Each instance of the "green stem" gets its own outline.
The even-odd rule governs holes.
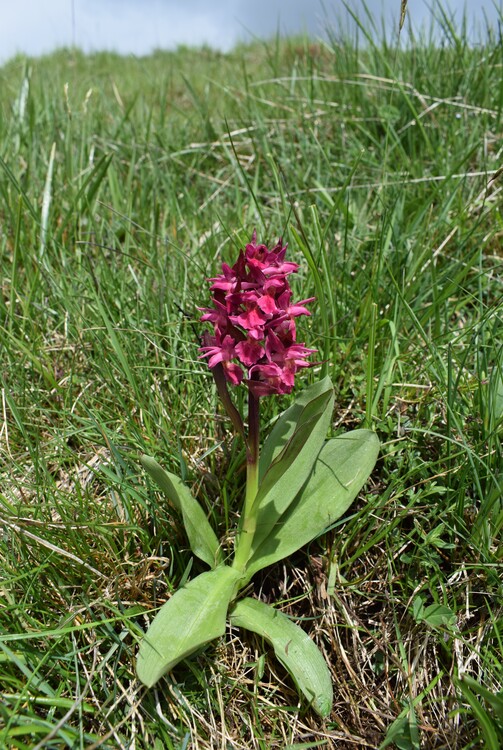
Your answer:
[[[245,500],[241,520],[241,528],[236,546],[233,567],[245,571],[249,557],[254,536],[256,530],[258,509],[255,502],[258,490],[259,480],[259,399],[249,391],[248,414],[248,422],[249,428],[247,446],[247,476]]]
[[[232,402],[227,386],[223,368],[221,364],[217,364],[212,370],[213,375],[219,396],[226,411],[237,433],[241,435],[246,445],[247,445],[246,435],[243,422],[240,414]]]

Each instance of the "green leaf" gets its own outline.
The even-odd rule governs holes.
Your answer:
[[[315,711],[323,718],[329,714],[332,706],[333,696],[331,677],[326,663],[321,653],[309,636],[288,617],[279,611],[260,601],[246,597],[235,604],[230,614],[231,624],[258,634],[267,640],[273,647],[276,656],[293,678],[299,691],[305,696]]]
[[[382,750],[392,744],[400,750],[420,750],[420,740],[414,706],[411,704],[408,708],[404,710],[388,728],[385,739],[378,749]]]
[[[144,455],[139,458],[142,465],[164,493],[175,508],[181,514],[192,552],[212,568],[223,562],[222,552],[217,538],[202,508],[181,479],[165,470],[151,457]]]
[[[414,618],[418,623],[424,619],[424,604],[423,600],[420,596],[416,596],[413,601],[412,606],[412,613]]]
[[[179,662],[210,641],[222,635],[225,631],[226,619],[228,607],[237,590],[240,574],[233,568],[222,565],[213,570],[202,573],[176,592],[161,608],[149,628],[140,646],[136,664],[138,678],[149,688],[153,685]]]
[[[420,597],[416,597],[413,603],[413,616],[417,622],[424,622],[433,628],[446,627],[453,627],[456,623],[456,614],[447,606],[435,603],[425,607]]]
[[[379,450],[379,440],[373,431],[361,429],[327,441],[320,452],[310,476],[294,500],[283,514],[276,516],[273,529],[266,514],[270,511],[268,505],[260,509],[257,521],[257,527],[247,568],[247,578],[251,577],[257,571],[289,555],[321,534],[347,510],[368,478],[376,462]]]
[[[298,427],[303,410],[310,402],[325,394],[333,397],[333,387],[329,378],[325,377],[320,381],[304,389],[297,397],[293,404],[280,415],[265,441],[261,451],[260,460],[260,480],[283,449]]]
[[[325,440],[332,416],[334,399],[333,387],[328,377],[304,390],[296,401],[278,420],[263,448],[260,464],[262,475],[255,503],[258,510],[257,520],[260,527],[257,532],[261,538],[267,535],[295,497],[309,475]]]

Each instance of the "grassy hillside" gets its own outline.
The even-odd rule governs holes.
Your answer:
[[[0,748],[37,748],[340,748],[500,748],[503,730],[502,449],[503,380],[501,158],[503,46],[495,39],[473,49],[446,24],[447,43],[436,47],[425,40],[405,50],[330,40],[326,45],[294,40],[240,47],[230,54],[185,49],[138,59],[64,51],[40,60],[15,59],[0,70],[0,372],[1,380],[0,463]],[[199,311],[209,298],[206,280],[234,258],[255,228],[261,241],[288,240],[290,257],[302,265],[294,281],[295,298],[318,297],[298,339],[319,350],[337,389],[332,434],[365,424],[375,429],[383,444],[377,467],[350,513],[308,548],[253,578],[251,594],[277,604],[309,632],[331,665],[336,699],[331,716],[324,723],[310,711],[260,639],[237,632],[180,665],[152,691],[142,688],[133,672],[137,644],[157,608],[204,566],[192,557],[179,520],[141,470],[135,456],[144,451],[184,478],[222,533],[233,526],[243,487],[243,452],[219,406],[209,370],[198,357]],[[289,405],[286,398],[266,400],[265,422]],[[315,367],[301,378],[305,384],[317,378]]]

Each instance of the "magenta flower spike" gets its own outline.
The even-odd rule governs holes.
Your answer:
[[[312,365],[305,360],[316,351],[296,342],[296,317],[310,314],[306,306],[314,297],[295,303],[291,302],[292,293],[287,277],[299,269],[296,263],[285,261],[287,246],[280,241],[270,251],[265,244],[257,244],[255,231],[251,240],[241,252],[234,266],[223,263],[220,275],[209,280],[213,294],[213,307],[202,309],[201,321],[213,323],[213,336],[206,336],[200,357],[207,358],[209,366],[213,371],[221,364],[226,382],[237,385],[244,381],[255,398],[273,394],[288,394],[293,390],[296,371]]]
[[[212,307],[202,309],[201,321],[213,324],[213,333],[204,333],[200,356],[207,359],[213,374],[220,398],[236,430],[245,441],[247,468],[246,494],[243,508],[241,529],[234,564],[238,569],[245,570],[256,528],[258,507],[255,502],[259,485],[259,406],[261,396],[291,394],[297,371],[312,365],[307,360],[315,351],[296,341],[296,317],[310,314],[306,306],[314,297],[292,304],[292,292],[287,277],[298,270],[298,264],[285,260],[287,245],[283,245],[281,239],[272,249],[257,243],[255,231],[250,242],[241,251],[233,267],[223,262],[221,274],[208,280],[213,294]],[[232,402],[228,389],[228,384],[248,387],[248,409],[247,430],[241,415]]]

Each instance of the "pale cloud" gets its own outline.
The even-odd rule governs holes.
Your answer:
[[[184,4],[169,3],[158,0],[150,0],[146,3],[128,2],[121,4],[109,1],[98,4],[88,2],[75,10],[76,45],[86,50],[112,48],[124,53],[143,54],[155,48],[173,48],[180,44],[195,46],[206,43],[212,46],[229,49],[236,39],[231,18],[227,23],[224,17],[212,10],[212,5],[208,3],[188,14]]]
[[[45,53],[59,46],[68,45],[71,41],[71,6],[68,0],[49,0],[45,2],[38,2],[34,0],[17,0],[13,2],[3,3],[1,14],[0,33],[0,60],[4,60],[19,52],[36,55]]]

